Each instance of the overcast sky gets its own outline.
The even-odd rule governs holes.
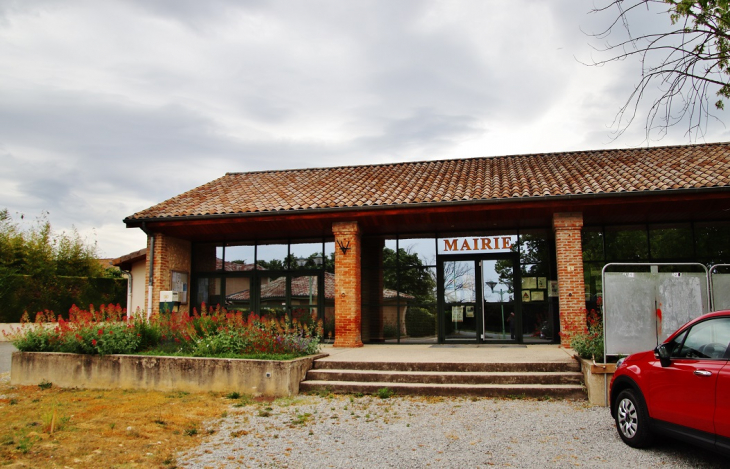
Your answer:
[[[117,257],[146,246],[140,229],[126,229],[121,219],[230,172],[393,162],[641,146],[646,145],[641,121],[616,141],[611,138],[611,122],[640,75],[639,63],[626,61],[599,68],[580,64],[591,60],[590,44],[598,44],[584,33],[598,31],[610,21],[610,15],[589,15],[593,0],[352,1],[158,0],[103,1],[0,0],[0,208],[31,220],[46,211],[56,232],[74,227],[106,257]],[[729,140],[723,124],[711,124],[702,142]],[[683,127],[653,145],[690,143]],[[670,23],[667,16],[648,13],[635,21],[661,25]]]

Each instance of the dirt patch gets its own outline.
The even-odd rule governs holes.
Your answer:
[[[231,401],[219,393],[158,392],[129,390],[97,390],[61,389],[49,383],[40,383],[35,386],[10,386],[8,372],[0,376],[0,412],[3,423],[0,427],[0,463],[5,467],[59,468],[110,467],[138,468],[157,467],[169,468],[176,467],[175,454],[179,451],[198,445],[203,437],[215,433],[215,423],[227,414]]]

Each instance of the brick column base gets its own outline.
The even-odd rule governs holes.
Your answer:
[[[332,227],[335,239],[335,347],[362,347],[361,330],[361,257],[362,251],[360,231],[357,222],[335,222]]]
[[[576,334],[586,332],[585,288],[584,283],[581,229],[583,225],[582,213],[555,213],[553,221],[556,243],[556,253],[558,273],[561,347],[570,347],[571,338]]]

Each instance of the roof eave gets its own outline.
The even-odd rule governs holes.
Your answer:
[[[730,190],[730,186],[715,186],[710,187],[671,189],[643,191],[608,192],[563,195],[555,196],[537,196],[491,199],[481,199],[460,201],[424,202],[401,204],[374,205],[322,208],[270,211],[177,216],[138,218],[127,217],[122,221],[130,228],[141,227],[143,223],[156,222],[237,218],[276,216],[299,213],[305,213],[309,214],[372,211],[402,208],[445,207],[485,204],[483,205],[494,205],[524,201],[533,201],[556,202],[574,200],[586,200],[600,198],[606,198],[652,196],[660,196],[686,194],[723,192]]]

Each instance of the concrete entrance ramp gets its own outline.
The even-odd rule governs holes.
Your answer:
[[[566,350],[556,345],[367,345],[356,349],[342,349],[329,346],[322,350],[330,356],[316,360],[300,386],[301,392],[326,390],[339,393],[356,393],[371,394],[385,387],[400,394],[454,396],[566,398],[586,399],[579,365]]]

